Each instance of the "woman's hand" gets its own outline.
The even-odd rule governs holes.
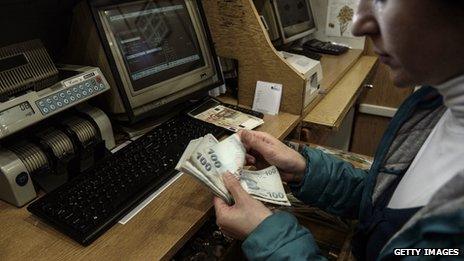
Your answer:
[[[264,168],[270,165],[274,165],[278,168],[283,181],[299,183],[303,179],[306,166],[306,160],[302,155],[287,146],[271,135],[263,132],[243,130],[239,132],[241,140],[247,150],[247,154],[246,159],[248,164],[254,165],[260,169]]]
[[[272,212],[260,202],[250,196],[241,186],[238,180],[231,173],[227,173],[223,175],[223,180],[226,187],[232,195],[235,201],[234,205],[230,206],[220,198],[214,196],[214,205],[217,219],[216,223],[225,234],[236,239],[243,240],[266,218],[272,214]]]

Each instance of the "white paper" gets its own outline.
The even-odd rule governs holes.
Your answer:
[[[257,81],[253,105],[253,110],[272,115],[277,115],[279,111],[282,93],[282,84],[266,82],[261,81]]]
[[[327,12],[326,33],[328,36],[347,37],[354,37],[351,32],[351,30],[353,23],[353,18],[355,13],[357,9],[357,0],[329,0]]]

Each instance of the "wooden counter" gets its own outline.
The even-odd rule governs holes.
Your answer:
[[[0,260],[151,260],[168,259],[174,255],[180,248],[200,227],[211,214],[212,206],[212,195],[206,187],[187,175],[183,175],[155,199],[130,221],[125,225],[117,224],[104,234],[88,247],[83,247],[39,220],[27,211],[26,207],[17,208],[0,200]],[[281,139],[285,137],[299,123],[299,116],[286,113],[282,113],[277,116],[265,116],[265,124],[259,127],[258,130],[265,131]]]
[[[303,126],[316,125],[327,127],[333,130],[337,130],[349,110],[353,105],[359,95],[366,80],[377,64],[378,58],[373,56],[362,56],[360,59],[355,61],[354,65],[343,75],[339,79],[328,93],[321,100],[304,118],[302,122]],[[327,66],[326,62],[321,65]],[[325,69],[327,71],[332,72],[332,70]]]
[[[363,50],[357,49],[351,49],[345,53],[341,55],[323,55],[320,61],[323,73],[323,78],[321,82],[321,88],[329,92],[335,85],[351,68],[358,60],[361,57]]]
[[[211,216],[212,204],[212,195],[209,190],[188,175],[183,175],[125,225],[117,224],[104,234],[88,247],[83,247],[39,220],[24,208],[17,208],[0,200],[0,260],[135,260],[151,260],[168,259],[174,255],[183,245],[201,226],[207,218]],[[351,94],[337,94],[339,89],[343,89],[346,83],[352,82],[351,73],[360,75],[360,81],[366,77],[363,71],[364,63],[372,64],[372,58],[362,58],[357,62],[361,54],[361,50],[351,50],[346,54],[339,56],[324,56],[321,61],[323,69],[324,78],[321,84],[325,89],[334,89],[327,94],[318,98],[321,102],[304,120],[310,122],[316,122],[316,115],[328,118],[327,122],[332,122],[335,127],[339,117],[333,116],[332,112],[341,115],[337,106],[341,105],[345,106],[350,105],[353,95],[357,90],[350,88]],[[302,120],[301,116],[282,112],[275,116],[264,116],[265,123],[256,130],[267,132],[280,139],[285,138]],[[322,109],[328,102],[334,109]],[[233,103],[233,100],[225,98],[225,102]],[[332,100],[332,96],[339,97]]]

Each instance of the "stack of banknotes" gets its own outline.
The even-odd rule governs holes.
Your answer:
[[[233,199],[223,183],[222,175],[229,172],[236,176],[240,181],[241,185],[245,191],[258,200],[279,205],[290,206],[290,203],[287,197],[278,171],[275,166],[271,166],[265,169],[257,171],[253,171],[244,169],[246,151],[237,134],[232,135],[220,142],[211,134],[208,134],[203,137],[191,141],[184,152],[175,169],[192,176],[210,188],[214,194],[221,198],[229,204],[233,204]]]

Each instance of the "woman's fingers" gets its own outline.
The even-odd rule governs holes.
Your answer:
[[[231,174],[232,173],[226,172],[223,176],[224,185],[232,195],[234,199],[236,204],[239,204],[250,197],[248,193],[243,189],[236,177]]]
[[[269,148],[271,144],[269,141],[269,137],[265,133],[253,131],[245,130],[239,131],[239,135],[243,144],[247,150],[252,149],[257,151],[262,154],[266,152]]]
[[[253,156],[249,154],[246,154],[245,158],[246,160],[246,165],[255,165],[256,163],[256,158]]]

